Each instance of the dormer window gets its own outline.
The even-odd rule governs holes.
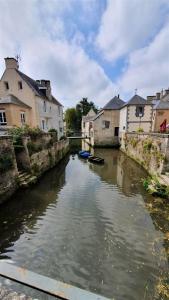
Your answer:
[[[4,82],[5,88],[7,91],[9,89],[9,85],[8,82]]]
[[[20,89],[24,88],[22,86],[22,82],[20,80],[18,83],[18,88]]]
[[[136,117],[143,117],[144,113],[144,106],[136,106]]]

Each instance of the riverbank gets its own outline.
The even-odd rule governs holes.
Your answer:
[[[69,141],[64,139],[64,140],[57,141],[54,135],[50,134],[43,134],[36,136],[26,136],[22,137],[19,145],[14,145],[13,140],[11,136],[1,136],[0,139],[0,203],[1,203],[9,199],[21,186],[26,187],[30,184],[32,184],[38,180],[46,171],[52,168],[58,164],[65,156],[69,150]]]
[[[158,188],[160,191],[160,184],[162,191],[166,190],[164,194],[167,196],[168,192],[169,180],[168,174],[169,170],[169,134],[151,133],[124,133],[121,138],[121,150],[128,156],[133,159],[143,167],[147,171],[149,175],[149,179],[146,181],[145,185],[147,186],[147,190],[153,194],[158,193]]]

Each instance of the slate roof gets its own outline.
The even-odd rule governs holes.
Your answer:
[[[4,97],[0,98],[0,104],[12,104],[20,106],[31,109],[31,107],[26,104],[13,95],[11,94],[8,95]]]
[[[44,94],[40,88],[39,90],[39,86],[37,82],[25,74],[20,71],[16,69],[17,72],[21,77],[30,87],[34,92],[35,94],[36,95],[40,97],[49,101],[51,101],[56,104],[62,106],[62,104],[52,96],[52,98],[50,99],[46,96]]]
[[[149,101],[138,95],[134,95],[129,101],[124,104],[124,106],[133,105],[151,105],[153,104]]]
[[[169,101],[162,101],[158,100],[158,102],[157,100],[153,108],[153,109],[160,110],[169,109]]]
[[[103,108],[103,110],[117,110],[121,108],[125,103],[125,102],[116,96],[108,102]]]

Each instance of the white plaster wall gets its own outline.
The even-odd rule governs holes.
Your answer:
[[[121,136],[123,132],[126,132],[127,128],[127,121],[126,123],[127,119],[127,106],[126,106],[120,110],[120,114],[119,129],[119,135]]]
[[[57,105],[56,105],[52,102],[45,100],[46,106],[46,113],[44,110],[44,99],[39,98],[41,97],[36,97],[38,113],[39,113],[39,126],[42,130],[42,120],[46,121],[45,122],[45,129],[43,129],[47,132],[49,129],[53,128],[57,130],[58,134],[58,140],[63,134],[63,109],[61,106]]]

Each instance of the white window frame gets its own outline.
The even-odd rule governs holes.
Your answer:
[[[24,111],[21,111],[20,114],[21,120],[21,124],[24,125],[25,125],[26,121],[26,115]]]
[[[2,121],[0,121],[0,126],[1,126],[7,125],[7,120],[5,110],[0,110],[0,114],[1,114]]]

